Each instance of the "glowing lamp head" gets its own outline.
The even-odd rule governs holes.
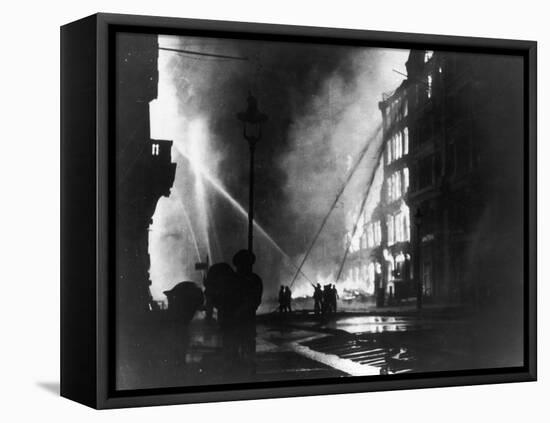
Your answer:
[[[261,137],[261,126],[263,122],[267,121],[268,117],[267,115],[259,111],[257,99],[250,92],[247,99],[247,108],[245,111],[237,113],[237,119],[243,123],[244,138],[251,142],[257,142]]]

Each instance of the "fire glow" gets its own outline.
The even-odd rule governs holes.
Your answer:
[[[315,247],[316,253],[306,260],[304,268],[299,270],[297,264],[305,251],[288,252],[298,239],[313,239],[307,229],[311,221],[315,227],[329,208],[346,169],[343,159],[356,157],[380,126],[380,116],[377,104],[379,93],[396,85],[395,73],[382,71],[398,66],[406,52],[367,49],[350,51],[350,57],[342,55],[337,59],[353,65],[353,74],[344,73],[340,66],[326,72],[312,94],[295,97],[298,104],[288,103],[294,114],[284,136],[287,149],[278,153],[268,169],[274,175],[280,171],[280,201],[276,210],[256,208],[259,220],[254,222],[255,237],[258,241],[257,252],[262,254],[257,269],[263,278],[266,295],[276,293],[280,284],[291,285],[294,273],[298,273],[292,290],[295,297],[312,296],[313,284],[336,284],[341,299],[372,295],[374,291],[374,268],[366,263],[360,271],[345,266],[337,281],[338,264],[344,256],[346,247],[341,242],[346,229],[339,216],[330,221]],[[228,226],[236,225],[241,235],[246,227],[247,211],[227,187],[233,187],[227,167],[228,151],[239,142],[234,134],[240,135],[237,121],[233,129],[229,116],[234,114],[232,100],[238,93],[240,81],[256,73],[246,62],[202,60],[176,56],[170,51],[161,50],[158,55],[159,76],[158,99],[151,103],[151,138],[173,140],[172,159],[177,163],[176,178],[170,197],[159,200],[149,235],[150,243],[152,294],[157,301],[163,299],[162,292],[182,280],[200,282],[202,275],[195,270],[194,264],[208,255],[211,263],[230,260],[235,239],[228,239]],[[196,38],[164,36],[158,38],[162,47],[168,42],[181,48],[193,41],[195,50],[222,51],[238,56],[245,56],[259,45],[237,44],[225,40],[215,44]],[[353,205],[352,199],[365,192],[366,174],[377,165],[372,156],[365,158],[357,177],[337,206],[342,210]],[[265,228],[261,218],[271,212],[279,214],[305,232],[281,231],[282,225]],[[287,79],[278,77],[278,72],[284,74],[288,70],[279,68],[279,61],[273,59],[264,65],[270,67],[269,80],[271,84],[286,83]],[[236,210],[221,219],[220,211]],[[353,238],[352,254],[357,244],[357,237]],[[316,160],[303,160],[315,154]],[[318,163],[331,163],[321,169]],[[227,216],[234,220],[228,225]],[[223,203],[231,206],[224,210]]]

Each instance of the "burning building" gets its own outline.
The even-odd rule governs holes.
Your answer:
[[[381,192],[380,204],[374,216],[374,224],[380,226],[381,230],[380,243],[373,252],[372,256],[380,267],[377,279],[377,303],[382,305],[386,296],[390,301],[395,298],[400,299],[408,297],[413,293],[411,278],[411,226],[410,211],[406,201],[410,183],[409,166],[409,125],[408,102],[408,82],[404,81],[393,93],[383,95],[383,99],[379,104],[383,119],[383,135],[384,151],[382,159],[384,180]]]
[[[405,298],[412,294],[411,264],[411,245],[410,212],[406,200],[409,184],[409,170],[408,166],[409,142],[407,103],[407,81],[404,81],[392,94],[384,94],[379,106],[382,113],[382,141],[377,172],[381,178],[379,189],[369,190],[369,195],[374,193],[374,205],[353,211],[349,214],[356,217],[357,227],[355,233],[347,231],[345,242],[350,248],[347,279],[364,281],[366,293],[375,295],[378,306],[396,299]]]
[[[348,278],[366,281],[367,291],[376,295],[378,305],[387,304],[393,300],[416,297],[419,279],[423,300],[450,303],[479,303],[485,299],[514,295],[522,285],[521,265],[523,248],[522,229],[522,112],[521,61],[510,57],[502,56],[498,58],[484,55],[412,50],[406,63],[408,76],[394,92],[384,95],[379,105],[383,121],[382,151],[379,164],[383,179],[377,207],[359,217],[360,229],[351,239],[350,230],[346,234],[345,243],[350,246]]]

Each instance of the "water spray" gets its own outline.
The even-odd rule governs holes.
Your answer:
[[[243,217],[248,218],[248,213],[238,201],[223,187],[222,183],[209,172],[209,170],[199,163],[194,163],[192,168],[195,173],[199,173],[204,179],[206,181],[215,188],[217,192],[221,194]],[[294,263],[288,255],[265,230],[255,219],[253,223],[255,229],[269,242],[271,246],[285,258],[286,262],[292,266],[299,273],[306,279],[312,283],[311,279]],[[179,153],[191,163],[195,159],[188,154],[184,152],[174,143]]]
[[[380,161],[383,150],[383,143],[381,143],[376,154],[375,159],[376,167],[375,165],[373,169],[368,182],[364,197],[363,197],[358,215],[353,228],[351,237],[347,244],[344,256],[339,268],[336,279],[334,283],[336,284],[339,280],[343,271],[344,266],[348,256],[350,248],[357,231],[359,225],[360,219],[364,211],[366,204],[372,185],[376,172],[377,166]]]
[[[342,185],[321,224],[313,238],[296,272],[290,285],[292,287],[301,271],[301,270],[319,237],[325,226],[329,218],[339,201],[345,190],[359,166],[366,154],[373,141],[378,135],[382,129],[382,125],[380,123],[376,129],[374,134],[370,137],[368,139],[365,145],[361,150],[357,159],[348,173],[347,177]]]

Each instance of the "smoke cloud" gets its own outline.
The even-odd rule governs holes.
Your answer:
[[[269,116],[256,155],[256,215],[259,226],[255,232],[256,272],[263,278],[266,296],[274,295],[280,283],[289,284],[306,251],[359,152],[368,144],[372,144],[323,231],[304,267],[304,272],[312,281],[335,274],[344,253],[344,232],[353,225],[349,217],[361,201],[372,173],[376,172],[366,210],[372,210],[378,200],[381,182],[381,170],[377,168],[376,144],[381,142],[381,114],[377,106],[383,92],[395,90],[403,78],[391,69],[403,72],[408,52],[403,50],[206,38],[161,36],[158,43],[163,47],[244,58],[248,60],[235,60],[159,51],[159,97],[151,105],[151,137],[173,140],[172,160],[177,163],[176,179],[170,196],[159,199],[150,232],[150,242],[152,293],[156,299],[164,299],[162,292],[183,280],[201,281],[202,275],[194,269],[194,264],[208,255],[211,262],[230,261],[236,250],[246,247],[247,226],[245,210],[248,202],[248,148],[235,114],[245,109],[249,90],[258,98],[260,110]],[[309,280],[299,276],[294,291],[309,289]]]

